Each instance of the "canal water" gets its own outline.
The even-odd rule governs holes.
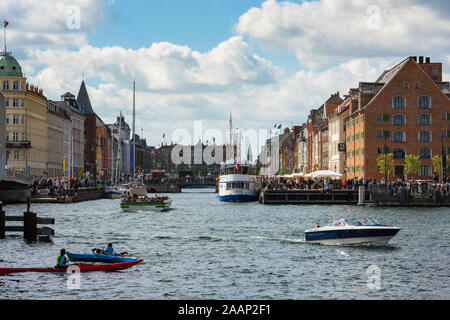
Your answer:
[[[118,200],[102,200],[71,204],[32,204],[32,210],[42,216],[55,217],[55,235],[51,242],[39,241],[31,244],[24,241],[21,234],[9,234],[6,240],[0,240],[0,267],[52,267],[61,248],[77,253],[89,253],[94,248],[102,248],[111,241],[116,250],[128,252],[144,259],[143,263],[125,271],[110,273],[97,272],[81,274],[76,281],[68,274],[40,274],[28,273],[0,276],[0,298],[9,299],[246,299],[450,299],[450,213],[448,208],[375,208],[352,206],[286,206],[262,205],[258,203],[221,203],[212,189],[200,189],[169,195],[173,200],[173,209],[167,212],[127,213],[121,212]],[[401,227],[401,231],[384,247],[363,246],[359,247],[327,246],[304,243],[304,229],[314,227],[318,219],[323,224],[343,217],[374,217],[384,223]],[[20,214],[26,209],[26,205],[11,205],[4,208],[7,214]]]

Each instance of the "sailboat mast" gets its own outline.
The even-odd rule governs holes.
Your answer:
[[[132,155],[132,181],[134,181],[135,175],[135,81],[133,81],[133,135]]]
[[[120,184],[120,172],[121,164],[120,166],[121,156],[121,142],[122,144],[121,137],[122,118],[122,114],[120,111],[119,123],[119,127],[118,146],[117,158],[116,167],[116,185],[117,185],[119,181]]]

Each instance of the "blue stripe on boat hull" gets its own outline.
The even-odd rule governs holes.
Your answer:
[[[243,202],[256,201],[258,200],[258,196],[256,195],[225,195],[223,196],[219,196],[219,201],[226,202]]]
[[[333,230],[323,231],[309,232],[305,233],[305,241],[316,241],[323,240],[340,239],[359,238],[382,237],[392,237],[396,235],[399,231],[399,229],[350,229],[346,230]]]

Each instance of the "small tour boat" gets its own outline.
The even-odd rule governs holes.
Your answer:
[[[123,197],[120,205],[122,210],[125,211],[162,211],[170,209],[171,203],[171,199],[166,196],[159,196],[155,195],[154,197],[141,196],[135,197],[134,196],[128,197]]]
[[[316,228],[305,230],[305,240],[306,242],[336,245],[349,245],[372,244],[387,244],[401,229],[397,227],[389,226],[381,224],[373,218],[364,218],[360,219],[352,218],[347,219],[341,219],[336,221],[332,221],[329,225],[323,227],[317,226]]]

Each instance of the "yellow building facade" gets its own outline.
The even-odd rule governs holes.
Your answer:
[[[0,89],[4,96],[6,101],[6,136],[7,162],[8,168],[23,172],[29,173],[37,177],[43,176],[47,174],[46,166],[47,160],[47,143],[46,104],[47,100],[41,89],[27,83],[22,73],[21,66],[13,56],[7,53],[3,53],[0,57]]]

